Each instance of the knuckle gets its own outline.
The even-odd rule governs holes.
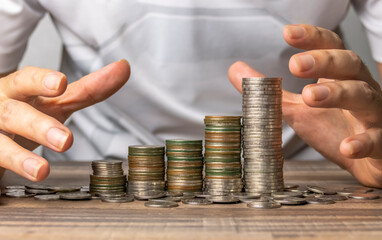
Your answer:
[[[335,58],[335,53],[332,51],[328,50],[324,50],[323,53],[326,59],[326,64],[329,66],[333,66],[336,56]]]
[[[349,50],[345,50],[347,53],[349,57],[351,62],[353,62],[354,66],[353,70],[354,69],[357,72],[361,72],[363,66],[363,62],[359,55],[354,52],[355,51]]]
[[[377,100],[378,94],[377,94],[372,86],[366,82],[360,82],[360,86],[362,90],[364,97],[365,101],[370,103],[371,102],[375,102]]]
[[[4,100],[0,105],[0,125],[5,125],[9,122],[12,117],[13,113],[17,108],[17,104],[15,101],[9,100]],[[4,129],[2,130],[6,130],[8,129]]]

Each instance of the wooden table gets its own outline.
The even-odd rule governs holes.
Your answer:
[[[1,197],[0,202],[0,240],[25,239],[67,239],[71,240],[82,239],[236,239],[382,239],[382,199],[366,201],[356,200],[349,200],[331,205],[284,206],[280,209],[266,210],[258,210],[247,208],[245,204],[217,204],[205,207],[181,205],[172,209],[153,209],[144,207],[142,201],[120,204],[104,203],[98,200],[76,202],[68,201],[59,201],[47,202],[31,199],[17,199]],[[359,185],[347,172],[328,162],[309,162],[287,161],[284,168],[286,183],[296,183],[301,185],[314,184],[338,188]],[[81,186],[87,185],[90,171],[90,163],[68,162],[64,163],[53,163],[50,177],[43,183],[66,185],[76,184]],[[25,180],[8,171],[1,185],[20,184],[26,184]],[[382,192],[378,189],[377,193],[382,196]]]

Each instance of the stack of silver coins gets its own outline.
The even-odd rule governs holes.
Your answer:
[[[204,120],[205,124],[205,170],[204,191],[214,195],[222,195],[231,193],[242,192],[243,184],[241,178],[242,174],[241,163],[241,116],[206,116]]]
[[[91,165],[93,170],[93,175],[90,175],[90,180],[89,191],[94,195],[111,195],[115,194],[116,195],[126,193],[126,176],[124,173],[122,166],[123,161],[117,160],[100,160],[96,161],[93,161]]]
[[[169,192],[198,192],[202,191],[203,183],[203,140],[166,140],[167,168],[167,186]]]
[[[242,85],[242,94],[243,100],[242,104],[243,116],[243,136],[244,170],[245,191],[253,193],[269,193],[283,191],[284,187],[283,174],[282,137],[282,93],[281,78],[243,78]]]
[[[128,183],[128,192],[133,194],[141,192],[145,192],[149,191],[154,190],[164,191],[165,187],[165,169],[164,152],[165,150],[163,146],[151,145],[135,145],[129,146],[128,161],[129,166]]]

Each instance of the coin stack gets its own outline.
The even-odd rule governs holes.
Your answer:
[[[91,165],[93,170],[93,175],[90,175],[90,180],[89,191],[94,195],[116,195],[121,194],[126,192],[126,176],[124,173],[122,166],[123,161],[115,160],[99,160],[97,161],[93,161]]]
[[[245,188],[246,192],[257,193],[269,193],[283,191],[284,186],[283,177],[282,133],[282,95],[281,78],[243,78],[242,85],[242,94],[243,100],[242,104],[243,114],[243,142],[244,164],[244,174]]]
[[[128,183],[128,192],[133,194],[147,191],[156,190],[164,191],[165,187],[164,174],[165,176],[164,147],[155,145],[135,145],[133,146],[129,146],[128,161],[129,166]]]
[[[240,192],[242,191],[243,185],[241,178],[242,174],[241,165],[241,116],[206,116],[204,120],[205,124],[205,170],[204,191],[214,195],[218,195],[230,193]]]
[[[203,185],[203,140],[166,140],[167,168],[167,183],[168,191],[181,192],[201,192]]]

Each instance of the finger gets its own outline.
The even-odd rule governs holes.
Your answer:
[[[72,145],[73,137],[69,129],[57,120],[37,110],[28,104],[23,102],[9,99],[0,103],[0,129],[10,133],[19,135],[39,143],[52,149],[61,152],[67,150]]]
[[[361,113],[363,118],[369,118],[372,116],[376,116],[378,118],[382,117],[382,108],[381,110],[382,101],[381,94],[365,82],[352,80],[344,80],[346,81],[327,82],[309,85],[305,86],[302,92],[302,96],[305,103],[310,107],[325,108],[339,108]]]
[[[286,42],[290,45],[297,48],[306,50],[323,49],[344,49],[344,45],[342,39],[335,33],[329,30],[322,28],[310,25],[302,24],[298,24],[294,25],[288,25],[284,27],[283,32],[283,36]]]
[[[66,90],[67,84],[67,80],[65,75],[59,72],[47,69],[43,69],[34,67],[25,67],[20,70],[9,75],[0,81],[0,88],[2,93],[9,98],[16,99],[16,100],[25,101],[35,96],[41,96],[52,97],[61,95]]]
[[[2,147],[2,151],[0,151],[0,166],[10,170],[33,181],[40,181],[44,179],[48,176],[50,171],[48,162],[43,158],[23,148],[14,142],[6,136],[0,134],[0,143]]]
[[[343,80],[351,79],[364,81],[368,83],[376,89],[380,89],[379,85],[374,80],[368,69],[358,55],[351,51],[345,50],[314,50],[307,52],[294,55],[290,60],[289,65],[291,73],[298,77],[305,78],[327,78]]]
[[[344,139],[340,145],[340,151],[344,156],[355,159],[358,158],[370,157],[380,159],[382,158],[382,129],[371,128],[364,133],[360,134]]]
[[[228,75],[229,79],[234,87],[241,93],[242,91],[242,78],[251,77],[264,77],[264,75],[258,72],[252,68],[247,64],[244,62],[238,61],[231,65],[228,71]]]
[[[49,105],[54,104],[59,105],[63,112],[69,115],[74,112],[104,100],[111,96],[125,84],[129,78],[130,74],[130,64],[125,60],[120,60],[109,65],[97,71],[92,73],[69,85],[65,93],[59,97],[50,99],[46,98],[42,101],[43,105]]]

